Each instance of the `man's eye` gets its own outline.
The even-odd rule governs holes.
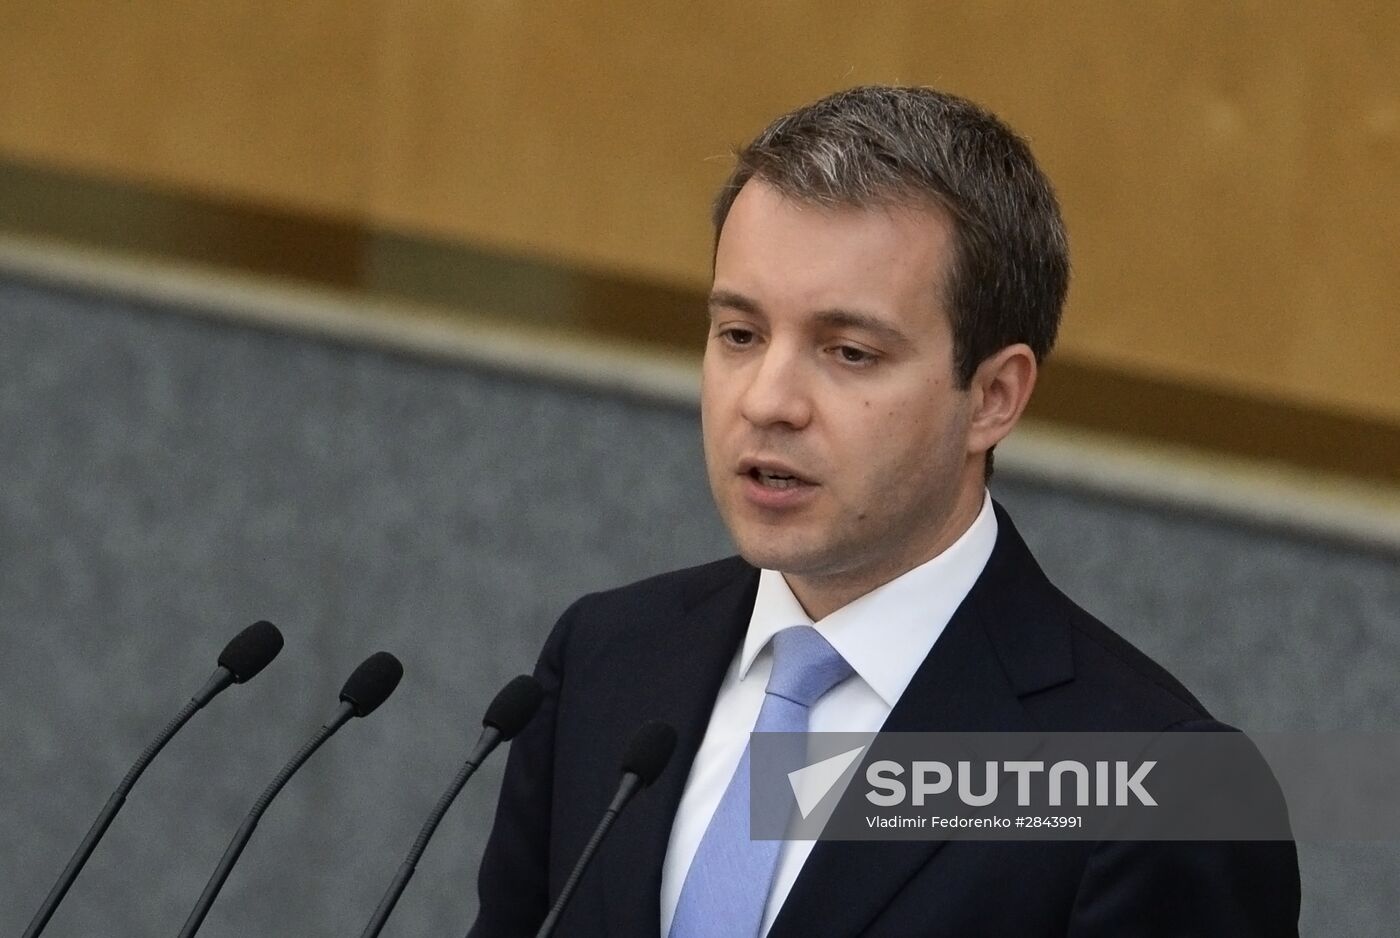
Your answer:
[[[866,350],[853,346],[846,345],[836,347],[835,352],[841,360],[848,364],[871,364],[876,360],[876,356]]]
[[[745,346],[751,344],[754,339],[754,333],[750,330],[731,327],[721,330],[719,334],[720,338],[731,345],[738,346]]]

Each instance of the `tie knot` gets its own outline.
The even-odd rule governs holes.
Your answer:
[[[772,639],[774,661],[766,692],[789,700],[804,707],[808,707],[853,673],[853,669],[816,629],[810,626],[793,626],[776,633]]]

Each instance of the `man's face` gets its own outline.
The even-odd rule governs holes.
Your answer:
[[[981,461],[968,454],[969,393],[956,387],[950,322],[942,290],[954,249],[951,223],[933,208],[830,209],[792,201],[757,179],[745,185],[732,206],[718,242],[702,383],[702,422],[709,479],[719,510],[741,552],[751,563],[781,571],[813,615],[802,586],[855,598],[939,553],[974,518],[981,501]]]

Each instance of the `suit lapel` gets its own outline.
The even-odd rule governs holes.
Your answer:
[[[998,540],[986,568],[952,618],[881,728],[885,732],[1035,731],[1019,697],[1073,679],[1069,627],[1057,613],[1064,601],[1043,576],[1006,514],[997,505]],[[860,935],[908,881],[937,854],[946,841],[888,841],[880,842],[820,842],[813,848],[770,932],[770,938],[795,938],[817,934],[834,937]]]
[[[659,898],[662,869],[672,825],[693,762],[708,725],[710,713],[724,676],[747,629],[757,588],[757,569],[735,560],[732,573],[718,587],[683,601],[672,622],[654,622],[656,641],[646,667],[626,677],[637,685],[628,698],[636,701],[636,723],[655,718],[669,723],[677,730],[677,747],[667,768],[650,789],[641,792],[619,818],[604,850],[599,853],[600,877],[606,884],[604,898],[608,936],[644,935],[655,938],[660,922]]]

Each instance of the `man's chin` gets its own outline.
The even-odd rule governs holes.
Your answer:
[[[795,576],[817,576],[822,574],[830,564],[829,558],[824,552],[809,545],[740,542],[739,554],[753,566]]]
[[[834,534],[829,523],[821,523],[821,519],[787,517],[775,522],[771,519],[750,517],[741,507],[739,511],[724,513],[724,520],[739,553],[747,562],[759,568],[774,570],[793,576],[821,577],[844,568],[843,560],[851,555],[853,546]]]

